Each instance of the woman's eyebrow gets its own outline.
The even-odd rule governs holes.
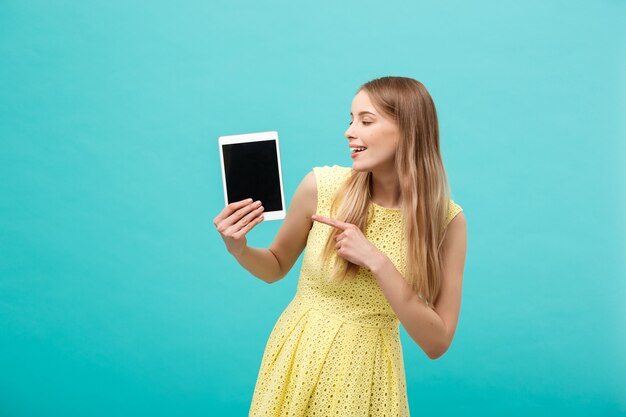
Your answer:
[[[362,111],[357,114],[360,115],[367,113],[372,115],[375,116],[375,114],[371,112],[367,111]],[[350,113],[351,117],[353,115],[351,111]]]

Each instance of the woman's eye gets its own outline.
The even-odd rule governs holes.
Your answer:
[[[373,122],[366,121],[361,122],[365,125],[368,125],[372,123]]]

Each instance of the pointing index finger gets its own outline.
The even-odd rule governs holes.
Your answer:
[[[344,230],[346,229],[347,225],[346,223],[339,221],[335,219],[314,214],[311,218],[315,221],[326,224],[339,229],[343,231]]]

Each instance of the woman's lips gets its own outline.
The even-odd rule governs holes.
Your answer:
[[[351,158],[354,158],[361,153],[365,152],[367,150],[363,150],[363,151],[352,152],[351,154]]]

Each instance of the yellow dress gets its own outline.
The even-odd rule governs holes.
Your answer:
[[[249,416],[339,416],[343,417],[364,416],[409,416],[403,358],[399,332],[399,321],[371,272],[365,268],[360,268],[356,279],[340,284],[328,284],[322,278],[329,269],[328,265],[319,265],[317,258],[331,230],[330,226],[314,221],[308,237],[298,284],[295,296],[276,322],[265,348],[249,412]],[[380,250],[387,255],[399,271],[403,271],[405,267],[402,237],[400,209],[389,209],[371,202],[369,210],[374,215],[367,224],[365,236]],[[351,167],[333,166],[314,167],[318,193],[317,214],[329,216],[330,203],[335,191],[351,174]],[[451,201],[446,225],[462,208]]]

